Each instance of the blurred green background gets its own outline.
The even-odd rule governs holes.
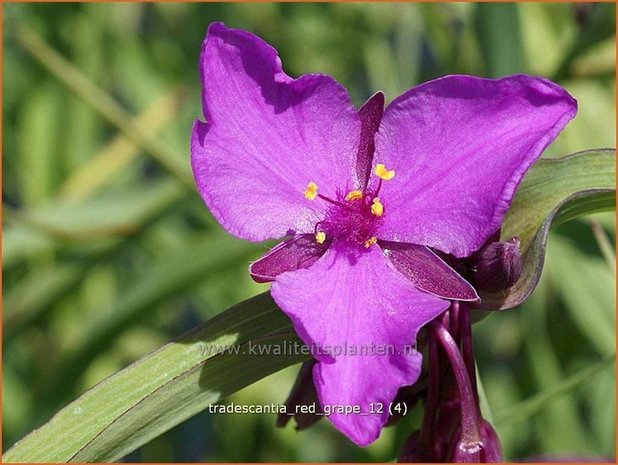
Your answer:
[[[5,449],[93,384],[233,304],[268,289],[249,280],[246,265],[266,250],[268,244],[248,244],[225,234],[209,214],[192,185],[189,164],[189,137],[192,121],[201,116],[197,59],[208,23],[217,20],[255,32],[279,49],[287,74],[329,73],[347,87],[356,105],[381,88],[389,100],[422,81],[453,72],[492,76],[523,72],[552,78],[568,89],[579,101],[579,114],[545,155],[558,156],[590,147],[615,147],[615,6],[611,4],[238,4],[3,4],[3,440]],[[597,363],[615,352],[615,215],[600,214],[561,226],[551,234],[544,278],[533,296],[521,308],[489,317],[474,328],[480,374],[487,396],[486,416],[492,416],[509,461],[541,454],[615,457],[615,376],[613,363]],[[415,410],[399,427],[386,429],[379,441],[364,450],[355,447],[324,420],[306,432],[275,428],[274,415],[198,415],[126,457],[131,461],[391,461],[421,415]],[[226,401],[255,404],[283,403],[299,367],[290,367],[241,391]],[[599,367],[582,381],[581,370]],[[521,404],[536,395],[537,403]]]

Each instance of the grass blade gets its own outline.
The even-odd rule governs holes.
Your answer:
[[[190,188],[194,188],[193,179],[188,169],[187,164],[174,153],[166,149],[162,142],[154,140],[146,130],[139,125],[135,123],[131,115],[106,93],[54,50],[32,31],[24,26],[19,30],[17,38],[21,45],[46,68],[72,91],[90,105],[105,118],[135,143],[140,146],[165,168]]]
[[[225,311],[194,331],[168,344],[100,383],[60,411],[50,421],[15,444],[4,456],[4,462],[106,462],[118,459],[160,434],[226,396],[278,370],[307,358],[307,356],[286,353],[286,347],[300,342],[292,331],[290,322],[277,307],[268,294],[260,294]],[[271,355],[254,355],[261,350],[271,350]],[[231,347],[227,353],[219,353],[223,347]]]

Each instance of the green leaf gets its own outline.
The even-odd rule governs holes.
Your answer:
[[[548,234],[552,224],[559,224],[583,215],[606,210],[615,209],[615,181],[616,177],[615,156],[615,149],[599,149],[580,152],[559,158],[542,159],[531,168],[521,184],[503,224],[501,236],[506,239],[516,236],[520,238],[523,263],[522,276],[506,294],[481,292],[481,308],[502,310],[512,308],[518,305],[528,297],[538,282],[542,271]]]
[[[290,353],[290,346],[301,343],[293,331],[290,322],[277,307],[268,294],[264,293],[237,305],[220,314],[201,327],[172,342],[98,384],[59,412],[47,423],[18,442],[3,456],[4,462],[104,462],[117,460],[174,426],[230,394],[285,367],[303,360],[309,356]]]

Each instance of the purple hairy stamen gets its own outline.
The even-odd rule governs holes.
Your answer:
[[[333,200],[326,196],[322,194],[317,194],[317,197],[335,206],[345,207],[345,205],[340,202]]]
[[[320,222],[320,229],[325,232],[327,237],[334,239],[343,239],[353,245],[363,245],[374,236],[382,221],[382,216],[377,216],[373,214],[371,210],[372,202],[375,196],[372,192],[364,192],[361,198],[353,200],[345,200],[344,196],[338,193],[336,201],[328,199],[333,206],[329,208],[326,212],[324,220]]]

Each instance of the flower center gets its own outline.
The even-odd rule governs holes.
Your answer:
[[[354,245],[369,248],[378,241],[375,235],[385,213],[385,208],[378,196],[383,181],[391,180],[396,173],[392,170],[387,170],[384,165],[378,164],[374,172],[380,179],[376,191],[366,190],[352,190],[344,196],[338,191],[336,200],[329,198],[319,193],[317,184],[310,181],[304,193],[305,198],[312,201],[318,199],[329,203],[324,219],[315,225],[315,240],[322,245],[327,239],[343,239]]]
[[[342,199],[339,195],[337,201],[327,209],[324,220],[316,225],[316,234],[323,232],[325,236],[334,239],[344,239],[354,244],[369,247],[377,241],[374,235],[378,227],[384,212],[384,208],[378,198],[374,196],[372,192],[359,193],[352,191]]]

